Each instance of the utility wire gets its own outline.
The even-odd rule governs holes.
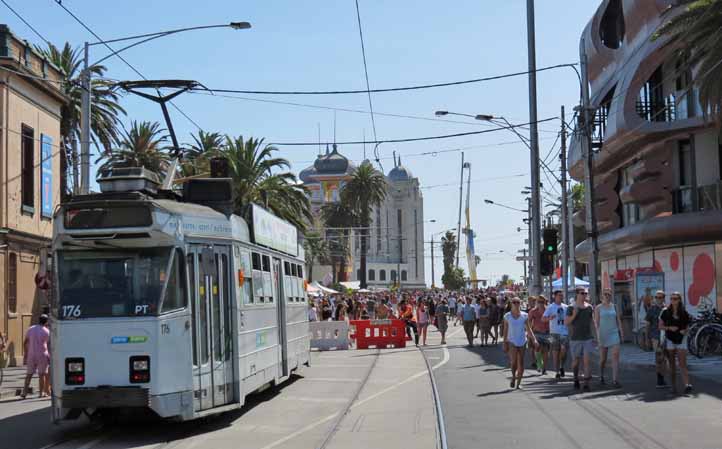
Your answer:
[[[148,80],[143,74],[118,53],[107,43],[87,25],[65,6],[62,2],[62,0],[54,0],[61,8],[67,12],[70,16],[104,45],[109,50],[136,74],[145,80]],[[200,130],[204,129],[199,125],[177,106],[172,100],[168,102],[183,116]]]
[[[206,88],[199,87],[195,90],[205,90],[223,93],[229,93],[275,95],[330,95],[359,94],[393,92],[417,90],[444,87],[463,85],[514,77],[551,70],[563,67],[575,67],[578,63],[572,63],[568,64],[561,64],[539,68],[534,71],[526,71],[516,72],[493,76],[460,81],[410,86],[379,89],[351,90],[319,91],[268,91]]]
[[[512,128],[531,124],[531,122],[518,125],[506,126],[501,126],[496,128],[478,131],[452,134],[422,137],[380,140],[370,141],[357,141],[339,142],[338,145],[356,145],[371,144],[394,143],[399,143],[421,141],[435,140],[465,136],[483,134],[503,130],[513,129]],[[317,146],[319,142],[270,142],[269,145],[288,146]],[[539,120],[535,123],[543,123],[559,119],[556,117],[552,117]]]
[[[44,36],[16,11],[4,0],[0,0],[12,13],[16,16],[46,44],[50,44],[50,41],[46,38]]]
[[[368,73],[367,64],[361,19],[360,15],[359,6],[358,0],[355,0],[356,13],[357,17],[360,40],[363,60],[365,79],[367,90],[369,109],[373,132],[374,140],[378,140],[377,135],[374,114],[371,93]],[[376,154],[377,159],[379,154]]]

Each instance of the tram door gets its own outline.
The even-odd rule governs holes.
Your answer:
[[[194,346],[194,390],[195,406],[198,411],[226,404],[233,399],[233,381],[231,356],[232,348],[229,289],[227,286],[229,282],[228,270],[229,266],[228,249],[224,247],[203,245],[191,249],[189,257],[194,257],[196,261],[197,276],[192,274],[191,282],[195,282],[193,303],[192,301]],[[230,365],[231,374],[226,377],[227,365]]]
[[[278,310],[278,327],[279,331],[278,336],[281,349],[281,371],[280,376],[283,377],[288,376],[288,345],[287,330],[286,307],[286,292],[284,291],[282,271],[282,263],[280,259],[273,258],[273,264],[274,278],[277,295],[277,300],[276,302]]]

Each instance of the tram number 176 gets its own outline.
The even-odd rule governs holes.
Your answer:
[[[82,313],[80,305],[66,305],[62,306],[62,313],[64,318],[79,318],[82,314]]]

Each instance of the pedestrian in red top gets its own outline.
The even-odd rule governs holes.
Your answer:
[[[37,371],[39,378],[39,398],[50,394],[49,373],[50,360],[49,347],[50,332],[47,326],[48,322],[48,316],[44,314],[39,317],[39,324],[32,326],[27,330],[24,342],[24,351],[23,364],[27,366],[25,382],[23,392],[20,396],[24,399],[27,395],[32,377]]]

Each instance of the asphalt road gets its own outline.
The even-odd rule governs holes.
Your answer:
[[[693,378],[695,393],[686,396],[672,394],[670,390],[658,390],[654,388],[655,376],[653,370],[624,370],[620,375],[621,389],[602,388],[595,373],[591,392],[582,394],[574,390],[570,374],[565,380],[555,381],[553,374],[542,376],[535,370],[526,369],[521,391],[509,389],[510,373],[505,356],[500,347],[467,347],[463,333],[458,333],[448,340],[449,362],[435,371],[444,414],[449,449],[472,448],[551,448],[555,449],[584,448],[624,449],[629,448],[669,449],[677,448],[722,448],[722,384]],[[430,347],[426,351],[429,356],[438,357],[441,351]]]

